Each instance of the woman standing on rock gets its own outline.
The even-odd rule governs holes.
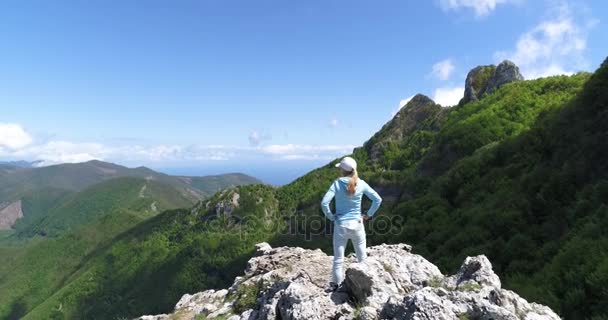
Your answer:
[[[364,181],[358,178],[356,161],[350,157],[345,157],[335,166],[340,169],[341,177],[334,181],[323,198],[321,204],[322,209],[327,218],[334,222],[333,245],[333,250],[334,256],[332,274],[332,282],[330,282],[330,289],[334,290],[339,286],[343,279],[343,264],[345,249],[349,239],[352,241],[354,247],[358,262],[362,262],[367,257],[366,250],[366,236],[362,220],[369,220],[378,209],[382,201],[381,196]],[[366,214],[362,214],[361,207],[362,197],[364,194],[373,202]],[[330,202],[335,197],[335,206],[336,212],[332,213],[330,207]]]

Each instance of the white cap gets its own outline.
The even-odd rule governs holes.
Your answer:
[[[350,157],[344,157],[340,162],[335,165],[335,167],[338,167],[347,172],[349,172],[357,169],[357,165],[356,160]]]

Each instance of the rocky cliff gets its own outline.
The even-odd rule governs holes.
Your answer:
[[[518,66],[506,59],[497,66],[492,65],[478,66],[472,69],[467,75],[465,82],[465,89],[464,96],[460,103],[462,104],[478,100],[485,94],[489,94],[505,84],[512,82],[524,80],[523,76],[520,73]]]
[[[444,276],[436,266],[421,256],[412,253],[409,244],[381,245],[368,248],[369,256],[367,260],[357,264],[352,256],[348,258],[344,283],[337,291],[328,293],[325,289],[329,279],[332,258],[321,251],[289,247],[272,248],[267,243],[257,244],[257,254],[249,260],[244,276],[236,278],[233,285],[228,289],[207,291],[184,295],[177,304],[173,313],[153,316],[141,316],[138,320],[199,319],[228,319],[232,320],[285,319],[461,319],[527,320],[560,319],[549,307],[526,301],[514,292],[501,288],[501,281],[493,271],[491,263],[485,256],[467,257],[455,275]]]
[[[392,119],[388,122],[361,147],[368,152],[371,162],[376,162],[380,159],[387,148],[394,144],[395,147],[403,148],[410,139],[414,133],[427,131],[434,132],[439,130],[447,113],[447,109],[442,107],[427,96],[421,94],[417,94],[405,105],[395,115]]]
[[[7,230],[11,228],[19,219],[23,217],[22,205],[21,200],[10,203],[0,203],[0,230]]]

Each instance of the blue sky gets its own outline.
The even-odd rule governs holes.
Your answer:
[[[370,137],[397,111],[401,103],[416,93],[424,93],[446,106],[461,98],[466,72],[476,65],[497,63],[506,57],[518,64],[527,78],[594,70],[608,54],[608,5],[605,1],[459,0],[414,1],[392,0],[246,1],[216,0],[202,1],[50,1],[10,0],[0,3],[0,159],[43,159],[46,164],[100,159],[132,166],[143,165],[176,173],[200,174],[239,171],[255,174],[272,183],[282,184],[309,170],[349,152]]]

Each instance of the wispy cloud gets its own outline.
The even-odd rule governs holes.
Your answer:
[[[272,139],[271,135],[267,133],[262,133],[258,130],[254,130],[249,133],[248,139],[251,146],[259,146],[262,142],[267,141]]]
[[[0,150],[3,148],[14,149],[21,148],[26,146],[32,143],[32,138],[20,125],[11,123],[0,123]]]
[[[97,143],[76,143],[65,141],[51,141],[46,143],[38,145],[35,144],[9,152],[0,153],[1,156],[6,156],[14,158],[34,160],[41,160],[40,165],[47,165],[59,163],[69,163],[82,162],[97,159],[103,159],[108,156],[111,152],[107,147]]]
[[[435,63],[432,67],[431,76],[443,81],[448,80],[452,74],[455,68],[455,67],[451,59],[446,59]]]
[[[0,135],[3,139],[0,149],[0,158],[34,160],[42,160],[41,165],[48,165],[60,163],[70,163],[94,160],[102,160],[123,163],[143,164],[154,163],[173,163],[241,160],[330,160],[352,152],[354,145],[317,145],[295,144],[277,144],[249,146],[223,145],[153,145],[149,146],[137,145],[109,145],[93,142],[76,142],[55,140],[41,143],[34,141],[28,133],[20,125],[3,126]],[[9,137],[16,137],[19,139],[9,139]],[[258,141],[263,141],[261,137]],[[12,135],[4,134],[6,132]]]
[[[339,126],[339,120],[334,118],[329,121],[328,126],[331,128],[335,128]]]
[[[439,6],[445,11],[457,10],[468,9],[472,9],[477,17],[485,16],[489,14],[496,9],[498,5],[510,3],[518,3],[523,0],[439,0]]]
[[[550,18],[542,21],[520,36],[513,50],[509,51],[499,51],[494,54],[495,60],[510,59],[520,67],[524,76],[531,79],[560,74],[571,74],[577,71],[588,67],[584,54],[586,50],[588,33],[598,21],[589,17],[576,20],[575,13],[567,2],[559,2],[557,6],[550,8]]]
[[[433,99],[435,102],[443,106],[452,106],[457,104],[464,95],[464,87],[444,87],[435,89]]]

